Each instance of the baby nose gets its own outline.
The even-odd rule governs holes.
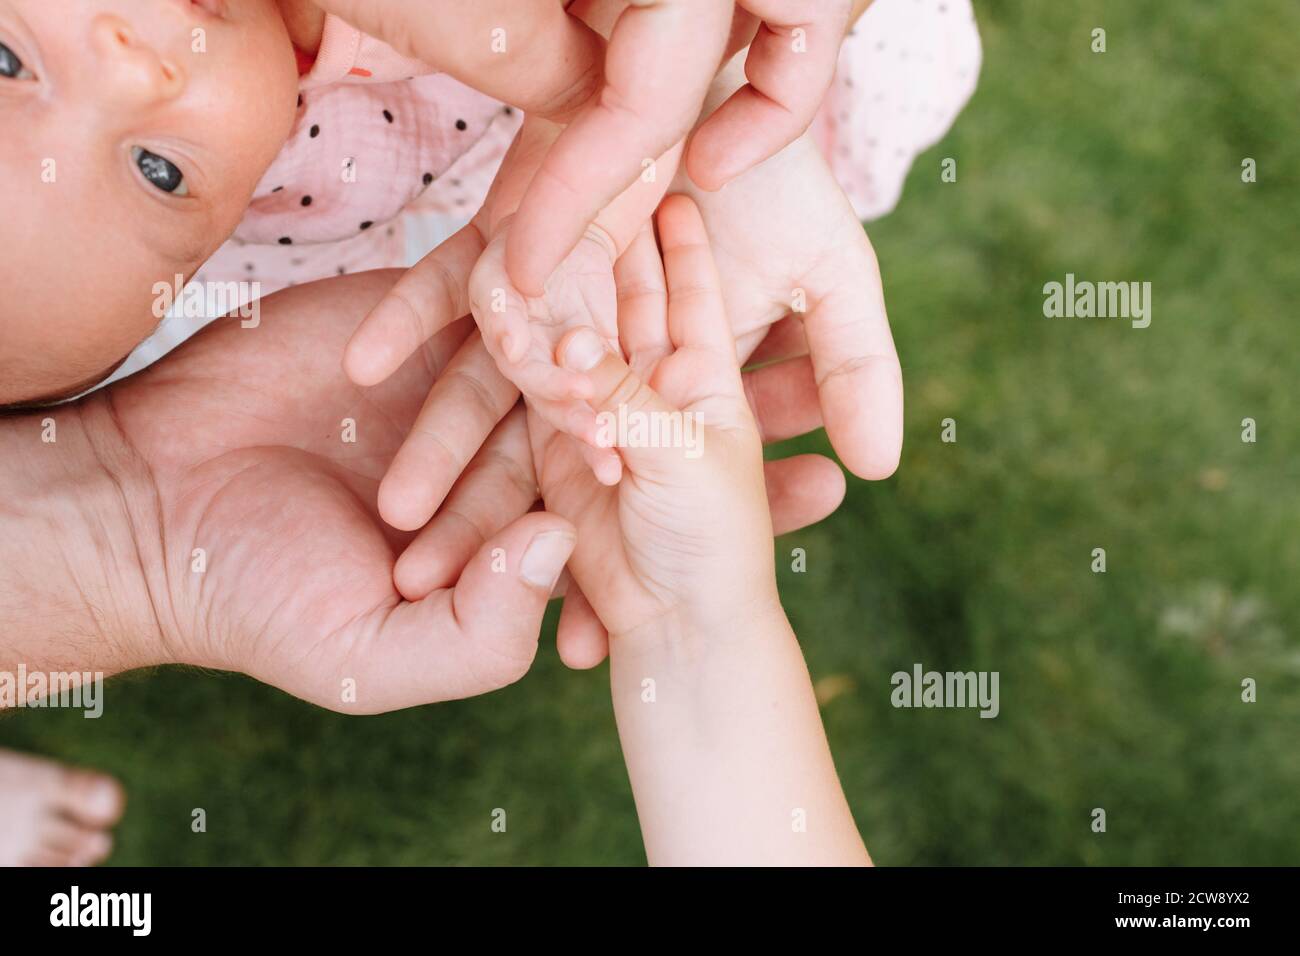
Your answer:
[[[139,107],[154,105],[178,97],[184,89],[186,80],[183,70],[172,60],[159,54],[123,19],[110,15],[101,15],[92,22],[92,48],[97,56],[100,69],[96,82],[102,94],[114,98],[121,105]]]

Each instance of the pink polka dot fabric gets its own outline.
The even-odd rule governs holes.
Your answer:
[[[872,220],[887,214],[898,203],[906,176],[917,156],[941,140],[975,90],[982,59],[981,44],[970,0],[875,0],[842,46],[837,74],[811,132],[861,219]]]

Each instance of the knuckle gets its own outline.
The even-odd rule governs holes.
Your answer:
[[[526,468],[518,457],[496,450],[482,452],[484,466],[493,468],[510,487],[516,491],[520,499],[535,500],[538,494],[538,487],[531,468]],[[531,464],[531,457],[526,460]]]
[[[619,370],[617,379],[609,390],[606,399],[602,404],[612,407],[626,406],[631,407],[636,407],[643,403],[646,387],[637,377],[630,368],[625,367]]]
[[[462,393],[468,402],[474,415],[478,417],[480,423],[489,427],[494,426],[504,412],[509,409],[501,407],[493,391],[478,377],[462,367],[454,367],[448,369],[443,378],[444,387]]]

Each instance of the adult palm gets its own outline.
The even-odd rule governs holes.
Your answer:
[[[466,563],[454,588],[440,588],[417,602],[404,601],[393,586],[393,560],[409,539],[380,520],[375,504],[377,486],[430,389],[473,327],[466,319],[446,329],[382,386],[363,390],[347,381],[339,360],[349,336],[396,276],[371,273],[287,291],[263,304],[260,325],[246,329],[234,318],[222,320],[169,358],[96,399],[110,404],[123,434],[153,480],[158,530],[157,568],[147,568],[162,636],[176,661],[244,672],[322,706],[350,712],[376,712],[494,690],[523,676],[534,657],[543,609],[573,541],[566,521],[544,513],[525,515],[498,532]],[[457,405],[467,425],[486,435],[494,426],[471,397]],[[521,573],[520,561],[536,539],[550,549],[551,574],[533,557]],[[447,461],[449,485],[467,462]]]

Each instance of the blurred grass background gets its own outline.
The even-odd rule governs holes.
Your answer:
[[[908,389],[906,453],[897,476],[878,485],[851,480],[847,503],[830,520],[777,542],[783,597],[809,658],[844,787],[879,864],[1298,864],[1300,855],[1300,551],[1297,303],[1300,299],[1300,7],[1291,0],[992,1],[976,4],[986,57],[978,93],[946,140],[917,161],[898,211],[871,226]],[[62,711],[20,713],[0,723],[0,743],[106,769],[122,778],[132,795],[113,864],[638,864],[645,860],[608,701],[607,672],[568,673],[553,654],[553,613],[535,670],[519,685],[483,698],[364,720],[328,714],[244,678],[169,671],[116,680],[109,715],[96,722]],[[1001,715],[984,721],[972,710],[893,710],[889,675],[918,661],[928,669],[1000,671]],[[1072,271],[1079,279],[1151,281],[1153,324],[1138,331],[1122,320],[1044,319],[1042,286]],[[940,182],[941,158],[958,159],[958,182]],[[1240,702],[1242,678],[1258,681],[1258,703]],[[1242,158],[1258,161],[1258,183],[1241,183]],[[1090,52],[1092,28],[1107,29],[1107,53]],[[1240,441],[1242,418],[1258,421],[1258,443]],[[940,442],[940,421],[957,420],[957,443]],[[1107,833],[1090,831],[1092,808],[1107,810]],[[1107,574],[1090,572],[1095,547],[1107,549]],[[190,832],[194,807],[207,810],[207,833]],[[508,810],[507,833],[489,829],[496,807]],[[806,549],[807,572],[791,571],[791,549]],[[781,451],[827,449],[820,435]]]

